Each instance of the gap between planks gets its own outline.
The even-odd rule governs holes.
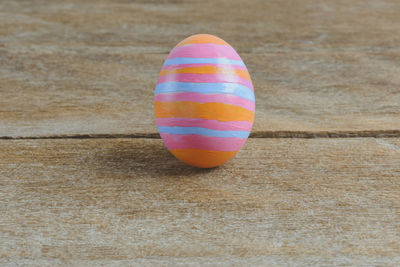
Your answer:
[[[400,130],[367,130],[365,131],[319,131],[315,132],[311,131],[258,131],[250,134],[249,138],[301,138],[305,139],[318,138],[379,138],[400,138]],[[132,133],[130,134],[82,134],[60,135],[36,136],[0,136],[0,139],[6,140],[13,139],[11,140],[32,139],[93,139],[108,138],[112,139],[121,138],[137,138],[160,139],[159,133]]]

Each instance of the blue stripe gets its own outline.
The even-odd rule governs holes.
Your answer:
[[[240,60],[235,60],[224,58],[200,58],[180,57],[176,57],[178,58],[173,58],[165,61],[163,65],[165,66],[168,65],[190,64],[213,63],[220,64],[229,64],[234,65],[245,66],[245,64]]]
[[[166,83],[161,83],[156,86],[155,95],[161,94],[181,92],[188,92],[208,94],[228,94],[237,96],[255,102],[254,92],[246,86],[240,84],[230,83],[198,83],[176,82],[164,82]]]
[[[248,137],[250,132],[246,131],[230,131],[214,130],[206,128],[198,127],[176,127],[162,126],[158,126],[158,131],[161,133],[167,133],[181,135],[192,134],[209,136],[216,137],[231,137],[246,138]]]

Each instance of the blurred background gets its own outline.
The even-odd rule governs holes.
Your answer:
[[[350,1],[298,0],[280,1],[276,0],[228,1],[131,1],[125,0],[81,1],[12,1],[2,0],[0,6],[0,136],[42,136],[66,134],[102,134],[157,133],[153,118],[153,93],[161,66],[168,53],[179,41],[193,34],[206,33],[217,35],[232,45],[242,57],[252,75],[256,94],[256,117],[253,133],[265,131],[351,131],[400,129],[400,101],[400,3],[395,0],[354,0]]]

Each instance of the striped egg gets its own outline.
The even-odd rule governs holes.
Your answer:
[[[182,161],[190,165],[203,168],[215,167],[224,163],[233,157],[241,148],[249,136],[254,119],[255,103],[254,91],[251,78],[243,61],[234,49],[223,40],[215,36],[206,34],[197,34],[189,37],[182,41],[171,51],[162,67],[155,91],[154,106],[157,127],[163,141],[172,154]]]

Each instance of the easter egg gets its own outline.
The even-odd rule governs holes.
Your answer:
[[[215,167],[224,163],[233,157],[242,147],[250,133],[254,119],[255,103],[254,91],[251,78],[243,61],[234,49],[225,41],[215,36],[206,34],[197,34],[189,37],[180,42],[169,54],[162,67],[155,90],[154,109],[157,127],[161,137],[168,150],[178,159],[190,165],[203,168]]]

